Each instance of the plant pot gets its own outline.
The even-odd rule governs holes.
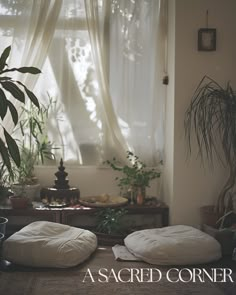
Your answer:
[[[0,233],[0,262],[2,258],[2,243],[4,239],[5,235],[4,237],[4,234]]]
[[[219,229],[214,228],[210,226],[204,224],[203,227],[203,231],[208,234],[215,238],[220,244],[221,246],[222,255],[225,256],[232,256],[233,250],[236,246],[236,242],[234,238],[235,232],[235,230],[229,228]]]
[[[235,214],[236,212],[236,194],[233,194],[232,200],[233,204],[233,210]]]
[[[13,209],[26,209],[29,205],[29,199],[26,197],[14,196],[10,196],[9,198]]]
[[[9,187],[6,187],[2,185],[0,185],[0,204],[2,205],[6,205],[8,198],[11,194],[10,190],[9,192]]]
[[[19,184],[12,184],[11,188],[15,195],[18,196],[23,196],[28,198],[30,204],[33,201],[39,201],[40,199],[39,194],[40,188],[40,184],[25,185]]]
[[[219,219],[222,216],[216,212],[215,213],[214,206],[210,205],[209,205],[207,206],[200,207],[201,225],[205,224],[213,227],[216,228],[216,223]]]
[[[8,221],[8,219],[4,217],[0,217],[0,233],[4,235],[5,236],[6,229],[6,225]]]
[[[124,241],[125,235],[113,234],[108,234],[96,232],[95,233],[97,237],[99,246],[100,245],[107,246],[113,246],[117,244],[123,245],[124,243]]]
[[[143,205],[143,204],[145,200],[146,192],[145,187],[137,187],[137,191],[136,200],[137,205]]]

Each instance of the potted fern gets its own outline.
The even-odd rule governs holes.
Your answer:
[[[193,95],[191,102],[186,112],[184,124],[186,138],[189,152],[191,153],[192,141],[192,137],[195,136],[197,142],[198,152],[202,161],[206,161],[211,164],[213,164],[213,159],[215,155],[218,160],[223,162],[229,169],[229,176],[217,198],[214,210],[216,215],[214,221],[231,211],[233,208],[232,204],[236,179],[236,97],[236,93],[228,82],[225,88],[208,76],[204,76]]]

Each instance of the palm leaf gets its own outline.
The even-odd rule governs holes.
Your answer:
[[[18,122],[18,113],[16,109],[12,103],[8,100],[7,102],[8,106],[9,109],[14,123],[16,126]]]
[[[35,67],[22,67],[20,68],[14,68],[14,70],[22,73],[29,73],[34,75],[36,74],[40,74],[41,72],[42,71]]]
[[[2,120],[3,120],[7,112],[8,105],[7,103],[7,99],[5,95],[5,94],[1,88],[0,91],[0,116]]]
[[[3,70],[1,73],[2,74],[4,73],[17,71],[21,73],[25,73],[23,74],[27,73],[34,74],[34,75],[36,74],[40,74],[41,72],[38,68],[34,67],[22,67],[18,68],[12,68]]]
[[[3,82],[0,81],[1,84],[3,88],[9,92],[18,100],[23,103],[25,103],[25,96],[22,90],[18,89],[20,88],[18,87],[12,82],[7,81]]]
[[[0,58],[0,72],[3,70],[6,64],[6,61],[9,56],[11,50],[11,46],[8,46],[3,52]]]
[[[32,91],[29,90],[24,84],[19,81],[16,81],[17,83],[21,85],[24,89],[27,95],[33,104],[38,108],[40,108],[39,103],[37,98]]]
[[[3,162],[6,166],[9,172],[11,169],[11,164],[9,155],[8,150],[5,145],[5,144],[1,138],[0,139],[0,153],[2,157]]]
[[[9,153],[11,157],[17,166],[19,167],[20,165],[21,160],[20,159],[20,154],[19,149],[16,143],[16,142],[10,135],[6,130],[4,127],[4,134],[6,141]]]

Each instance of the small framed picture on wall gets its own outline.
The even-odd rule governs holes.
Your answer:
[[[198,51],[215,51],[216,49],[216,29],[208,28],[200,28],[198,31]]]

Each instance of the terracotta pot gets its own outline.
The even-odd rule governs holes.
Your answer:
[[[136,202],[138,205],[143,205],[144,201],[144,197],[145,198],[143,194],[141,189],[139,188],[137,193]]]
[[[211,226],[215,228],[217,227],[216,223],[221,216],[221,215],[215,212],[214,207],[215,206],[210,205],[209,206],[205,206],[201,207],[200,208],[201,224],[205,224]]]
[[[146,188],[141,186],[136,186],[133,188],[134,196],[134,203],[138,204],[139,205],[143,205],[144,201],[145,201],[146,193]]]
[[[26,209],[28,207],[29,203],[29,199],[26,197],[10,196],[9,198],[13,209]]]

